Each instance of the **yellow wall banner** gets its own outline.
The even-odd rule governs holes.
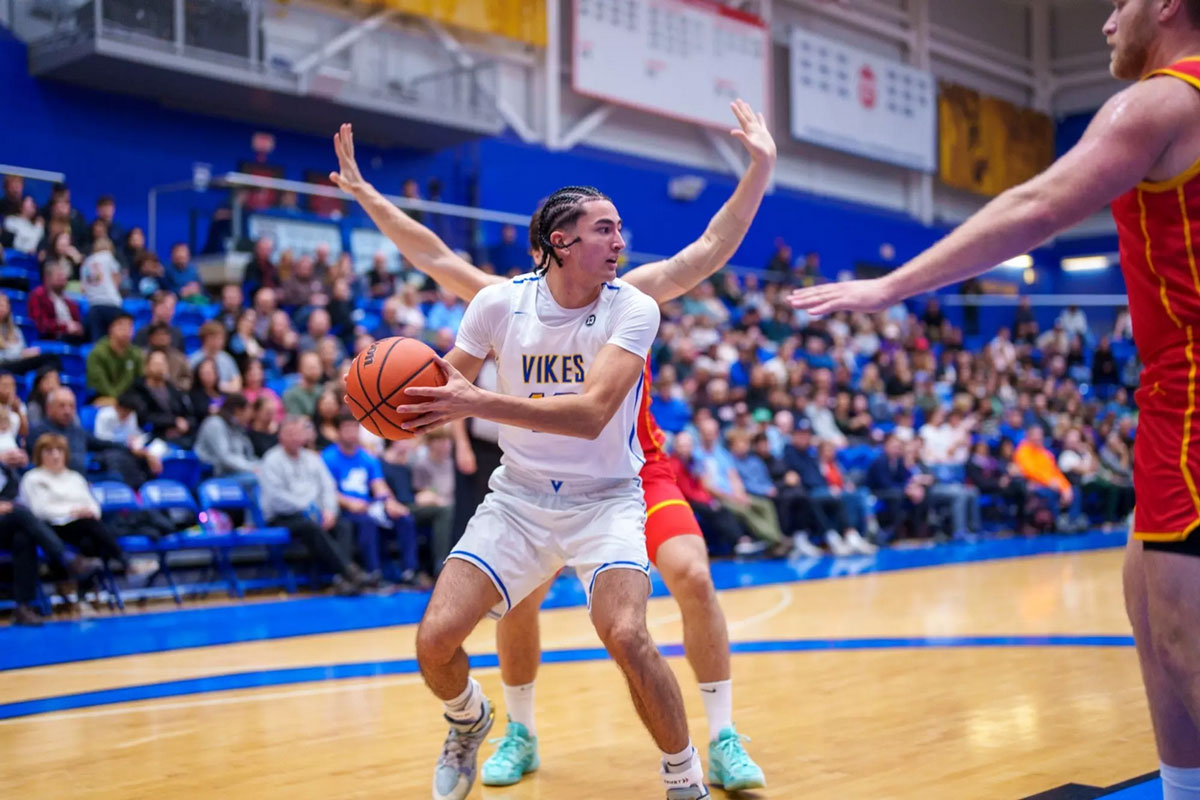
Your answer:
[[[385,0],[384,5],[412,15],[427,17],[446,24],[481,33],[500,36],[542,47],[546,44],[545,0]]]
[[[992,196],[1029,179],[1049,166],[1054,157],[1054,124],[1049,116],[954,84],[942,83],[939,88],[939,169],[941,180],[950,186]]]

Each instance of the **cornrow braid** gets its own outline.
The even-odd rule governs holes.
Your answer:
[[[597,189],[590,186],[567,186],[559,189],[543,202],[532,218],[530,226],[530,245],[532,250],[542,252],[534,273],[543,275],[548,271],[551,261],[562,267],[562,261],[550,237],[553,232],[577,221],[584,212],[583,205],[590,201],[610,199]]]

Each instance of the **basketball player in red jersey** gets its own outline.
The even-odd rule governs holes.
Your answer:
[[[705,542],[693,513],[677,485],[663,449],[665,437],[650,413],[649,391],[644,396],[637,432],[647,462],[641,472],[647,510],[647,551],[679,605],[684,629],[685,651],[699,683],[710,724],[709,782],[733,790],[761,788],[765,783],[762,770],[750,759],[733,724],[730,653],[726,622],[711,579]],[[732,196],[711,220],[703,236],[669,259],[637,267],[622,278],[661,303],[681,296],[720,269],[736,251],[761,203],[776,159],[776,147],[762,116],[740,100],[731,105],[739,126],[731,132],[747,149],[751,162]],[[514,784],[538,765],[533,708],[533,686],[540,660],[538,611],[551,584],[546,584],[500,619],[497,645],[510,724],[498,750],[481,770],[484,785]],[[412,265],[461,298],[470,301],[481,288],[505,279],[482,272],[453,253],[436,235],[394,206],[364,180],[354,160],[352,136],[347,125],[334,140],[341,172],[330,174],[335,184],[355,197],[383,233],[388,236]],[[652,383],[647,365],[646,386]]]
[[[1144,367],[1136,399],[1140,412],[1133,463],[1137,504],[1124,574],[1126,605],[1133,626],[1162,766],[1165,799],[1200,798],[1200,439],[1197,362],[1200,352],[1200,0],[1118,0],[1102,31],[1112,48],[1111,71],[1117,78],[1138,81],[1107,101],[1078,144],[1043,173],[999,196],[950,235],[901,268],[879,279],[829,284],[792,293],[793,306],[818,314],[847,310],[877,311],[912,296],[979,274],[1013,256],[1024,253],[1110,203],[1119,231],[1121,264],[1128,292],[1134,334]]]

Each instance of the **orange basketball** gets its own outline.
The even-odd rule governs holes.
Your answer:
[[[411,397],[403,391],[406,387],[425,386],[443,386],[447,380],[436,362],[434,351],[420,340],[404,337],[394,337],[376,341],[354,358],[345,381],[350,410],[363,426],[373,433],[390,440],[410,438],[413,434],[399,427],[418,414],[399,414],[394,410],[398,405],[422,402],[423,398]]]

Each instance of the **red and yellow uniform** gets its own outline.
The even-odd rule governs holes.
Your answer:
[[[656,563],[657,549],[668,539],[682,535],[703,536],[697,520],[676,481],[676,477],[664,448],[666,435],[658,426],[650,410],[650,386],[653,384],[648,361],[643,378],[647,390],[643,392],[638,414],[637,435],[646,461],[639,474],[642,481],[647,514],[645,533],[648,556],[652,563]]]
[[[1182,174],[1164,182],[1143,182],[1116,200],[1111,207],[1119,231],[1121,264],[1126,284],[1135,338],[1144,367],[1136,399],[1140,413],[1134,453],[1134,480],[1137,499],[1133,536],[1147,542],[1177,542],[1185,540],[1200,524],[1200,265],[1200,159]],[[1200,57],[1186,59],[1146,75],[1143,79],[1167,76],[1183,80],[1200,90]]]

